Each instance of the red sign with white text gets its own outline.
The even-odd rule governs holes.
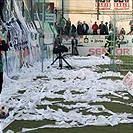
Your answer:
[[[97,3],[96,1],[95,6],[96,10],[98,8],[100,10],[110,10],[111,8],[111,3],[109,2],[104,3],[106,2],[101,2]],[[98,6],[98,4],[99,4],[99,5]]]
[[[114,11],[119,10],[132,10],[131,5],[133,4],[129,2],[123,0],[123,2],[116,2],[112,1],[108,2],[104,1],[105,2],[95,2],[95,9],[100,10],[116,10]]]
[[[128,2],[115,2],[114,5],[114,10],[129,10],[130,8],[130,3]]]

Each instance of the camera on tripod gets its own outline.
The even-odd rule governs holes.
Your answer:
[[[53,50],[53,54],[57,54],[57,56],[55,60],[53,61],[51,65],[53,65],[59,58],[59,66],[61,70],[63,65],[62,64],[62,59],[68,66],[68,67],[72,69],[72,67],[64,58],[62,54],[62,53],[67,52],[68,52],[68,48],[66,46],[62,45],[61,44],[61,40],[60,35],[57,35],[57,37],[55,41]]]
[[[53,53],[56,54],[67,52],[68,52],[68,48],[67,47],[63,45],[60,45],[53,48]]]

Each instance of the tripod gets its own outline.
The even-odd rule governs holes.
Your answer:
[[[61,51],[56,58],[52,63],[51,65],[53,65],[57,60],[58,58],[59,60],[59,66],[61,70],[62,68],[62,59],[68,66],[68,67],[72,69],[72,67],[64,58],[61,54]]]

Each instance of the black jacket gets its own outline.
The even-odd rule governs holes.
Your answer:
[[[5,0],[0,0],[0,3],[3,4],[4,4]]]
[[[78,41],[79,40],[75,39],[75,43],[73,38],[71,42],[72,46],[76,46],[77,48]]]
[[[4,40],[2,40],[0,46],[0,50],[3,51],[8,51],[9,46],[8,45]]]

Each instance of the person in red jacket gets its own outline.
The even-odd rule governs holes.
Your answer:
[[[96,22],[92,25],[93,35],[98,35],[97,31],[99,27],[97,24],[97,22]]]

